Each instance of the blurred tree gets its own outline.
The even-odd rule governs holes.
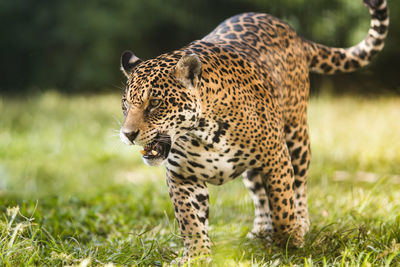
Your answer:
[[[122,87],[123,78],[119,71],[119,57],[123,50],[130,49],[143,58],[154,57],[161,53],[180,48],[193,40],[201,38],[209,32],[225,19],[235,14],[250,11],[269,13],[289,23],[303,37],[332,46],[350,46],[364,38],[369,26],[369,15],[361,0],[354,1],[342,0],[270,0],[200,0],[196,1],[176,0],[137,0],[133,1],[117,0],[111,1],[101,0],[71,1],[51,0],[2,0],[0,4],[0,47],[2,63],[0,67],[0,91],[19,92],[35,89],[43,90],[53,88],[68,92],[108,90],[117,87]],[[391,25],[386,47],[369,68],[351,75],[342,75],[337,78],[323,78],[324,81],[346,84],[351,81],[356,88],[371,89],[383,86],[392,90],[399,90],[400,86],[396,66],[400,59],[400,51],[397,47],[400,43],[400,18],[394,14],[400,14],[400,4],[389,0],[391,15]],[[322,78],[313,76],[313,80],[318,84]]]

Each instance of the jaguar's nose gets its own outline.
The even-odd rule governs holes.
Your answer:
[[[133,131],[129,132],[124,132],[124,134],[128,139],[130,141],[133,143],[137,136],[138,136],[139,132],[139,131]]]
[[[130,131],[126,132],[121,129],[120,133],[120,137],[122,142],[128,145],[132,145],[134,142],[139,133],[139,131]]]

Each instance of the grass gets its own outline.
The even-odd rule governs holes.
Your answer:
[[[164,265],[182,252],[182,245],[164,180],[163,168],[147,167],[142,163],[138,149],[121,145],[116,132],[122,119],[119,95],[79,96],[69,97],[50,92],[39,96],[28,96],[22,99],[0,97],[0,266],[48,266],[65,265],[98,266]],[[248,240],[245,236],[252,226],[253,206],[249,195],[239,179],[220,187],[210,186],[211,203],[210,220],[214,259],[213,266],[393,266],[400,265],[400,126],[400,97],[365,98],[320,96],[311,98],[309,112],[313,155],[309,183],[309,208],[311,219],[311,231],[306,237],[305,248],[294,250],[269,246],[260,240]]]

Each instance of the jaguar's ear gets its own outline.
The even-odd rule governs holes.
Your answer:
[[[190,55],[184,55],[178,62],[175,68],[175,73],[174,73],[177,80],[181,82],[184,86],[190,89],[196,88],[197,87],[200,80],[202,64],[200,60],[197,55],[193,54],[188,54]]]
[[[121,67],[122,72],[124,73],[126,77],[129,77],[130,72],[141,62],[143,61],[140,59],[131,52],[132,51],[127,50],[122,53],[120,61]]]

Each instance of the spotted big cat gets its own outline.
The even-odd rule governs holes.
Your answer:
[[[371,15],[371,22],[367,37],[358,44],[349,48],[333,48],[300,38],[292,28],[285,23],[269,15],[260,13],[245,13],[229,18],[204,38],[192,42],[183,48],[163,54],[153,59],[142,60],[127,50],[121,57],[121,69],[128,79],[122,99],[122,108],[125,119],[120,131],[120,138],[125,144],[142,146],[143,161],[149,165],[165,164],[167,184],[184,245],[183,255],[175,263],[183,263],[193,258],[211,254],[211,245],[208,233],[209,199],[207,184],[221,185],[240,176],[251,193],[255,206],[254,224],[249,236],[260,237],[275,243],[299,247],[303,246],[304,235],[309,231],[309,218],[307,208],[307,178],[310,161],[310,145],[307,118],[307,103],[309,96],[309,73],[333,74],[340,72],[352,72],[368,64],[377,53],[383,48],[389,21],[386,0],[363,0]]]

